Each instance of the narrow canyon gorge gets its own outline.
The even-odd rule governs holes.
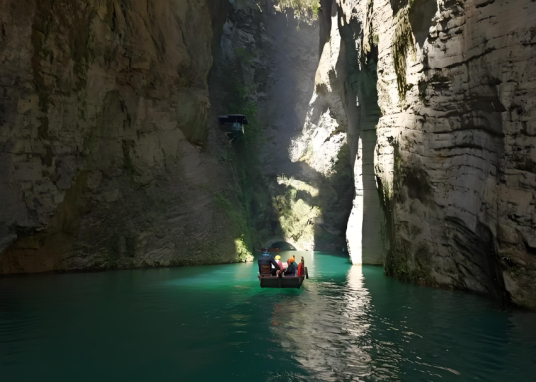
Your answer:
[[[536,1],[530,0],[21,0],[0,2],[0,274],[202,265],[252,261],[255,250],[283,240],[301,250],[346,251],[353,264],[383,265],[385,273],[401,280],[436,287],[466,290],[536,310]],[[249,119],[242,136],[231,143],[218,124],[218,115],[243,114]]]

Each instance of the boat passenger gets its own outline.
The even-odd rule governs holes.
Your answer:
[[[275,275],[278,270],[282,269],[279,265],[266,249],[265,249],[263,253],[258,260],[259,272],[260,273],[262,273],[261,270],[262,265],[270,265],[273,267],[272,270],[272,274]]]
[[[304,275],[304,259],[302,255],[301,260],[301,261],[298,266],[297,274],[299,277]]]
[[[285,271],[285,275],[292,276],[296,276],[297,268],[296,262],[294,257],[293,257],[289,259],[289,265]]]
[[[278,264],[281,270],[282,269],[284,268],[282,262],[280,261],[281,257],[282,256],[278,255],[275,258],[275,259]]]
[[[287,262],[288,265],[286,269],[281,271],[276,272],[276,275],[283,274],[281,275],[288,276],[296,276],[297,267],[296,266],[294,259],[291,257]]]

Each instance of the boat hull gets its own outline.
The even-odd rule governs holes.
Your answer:
[[[300,288],[307,274],[306,270],[305,275],[301,276],[289,276],[281,277],[269,275],[259,275],[258,277],[260,281],[260,286],[263,288]]]
[[[304,277],[286,277],[264,276],[259,276],[260,284],[261,288],[300,288],[303,281]]]

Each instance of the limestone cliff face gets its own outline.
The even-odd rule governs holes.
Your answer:
[[[275,12],[272,2],[237,1],[209,0],[158,1],[136,0],[44,1],[10,0],[0,6],[0,273],[35,272],[54,270],[97,269],[239,261],[247,258],[254,241],[287,240],[304,249],[340,249],[346,238],[354,263],[384,264],[387,273],[407,280],[507,297],[519,305],[536,308],[536,3],[530,0],[321,0],[321,11],[295,14],[287,8]],[[243,141],[231,147],[217,127],[218,113],[245,113],[251,121]]]
[[[144,0],[38,1],[3,1],[0,7],[0,201],[0,273],[7,273],[238,261],[247,255],[238,220],[244,218],[244,211],[233,208],[237,187],[232,168],[218,160],[218,152],[225,150],[213,118],[207,121],[210,105],[206,79],[212,64],[213,23],[223,24],[225,17],[221,1],[148,1]]]
[[[265,40],[269,41],[269,78],[266,95],[260,102],[263,137],[268,143],[262,146],[261,155],[264,174],[271,191],[284,238],[294,243],[298,248],[306,250],[341,250],[345,245],[345,230],[353,192],[349,152],[346,140],[344,120],[338,121],[333,117],[329,104],[315,92],[315,76],[320,59],[319,45],[320,29],[320,20],[301,21],[290,13],[273,15],[266,24]],[[313,137],[307,134],[313,131],[319,133]]]
[[[338,151],[346,142],[343,130],[331,129],[325,140],[334,142],[333,151],[325,144],[323,156],[331,161],[317,166],[323,160],[306,162],[291,144],[307,124],[330,120],[327,106],[314,101],[314,77],[319,58],[319,25],[310,11],[295,18],[291,9],[276,9],[270,1],[260,7],[253,1],[228,2],[221,0],[184,1],[98,0],[86,2],[46,1],[4,2],[0,11],[0,97],[0,176],[0,273],[32,272],[216,263],[246,260],[254,243],[260,246],[274,240],[287,240],[304,249],[338,249],[345,245],[345,228],[352,192],[349,150]],[[231,146],[216,125],[218,113],[245,113],[250,121],[244,140]]]
[[[235,143],[231,160],[241,176],[241,186],[252,216],[252,224],[255,228],[261,245],[284,240],[293,244],[300,249],[340,249],[345,246],[345,230],[353,192],[349,152],[346,143],[345,127],[340,126],[330,115],[329,105],[315,94],[315,76],[319,60],[319,20],[311,13],[308,18],[299,16],[289,9],[276,10],[270,3],[264,4],[261,12],[255,2],[237,2],[223,29],[221,55],[216,56],[210,84],[211,96],[216,88],[220,87],[219,103],[214,101],[212,105],[222,113],[246,113],[250,123],[242,140]],[[304,135],[320,124],[320,134],[313,143]],[[323,151],[319,156],[317,149]]]
[[[507,294],[517,304],[536,308],[536,195],[535,138],[536,110],[534,85],[536,76],[536,3],[530,0],[495,1],[491,0],[446,1],[440,0],[347,0],[322,2],[323,16],[330,31],[323,49],[327,75],[317,78],[317,89],[340,101],[348,118],[348,138],[352,146],[357,194],[347,234],[354,261],[368,262],[365,247],[367,222],[371,221],[374,235],[384,238],[386,255],[384,261],[387,272],[404,279],[498,295]],[[380,209],[370,200],[360,205],[359,190],[362,185],[363,194],[378,192]]]

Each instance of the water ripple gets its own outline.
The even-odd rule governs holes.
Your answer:
[[[67,275],[51,275],[0,279],[0,368],[3,381],[130,381],[317,381],[530,381],[536,373],[536,341],[535,314],[524,312],[498,310],[491,301],[473,295],[426,288],[398,282],[383,275],[381,268],[350,266],[347,258],[337,254],[318,253],[303,253],[311,276],[300,290],[268,290],[259,288],[254,264],[248,264]]]

